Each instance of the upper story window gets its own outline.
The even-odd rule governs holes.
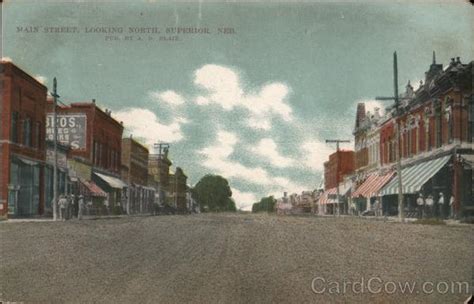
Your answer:
[[[29,118],[25,118],[23,121],[23,129],[22,133],[23,137],[23,145],[28,146],[26,147],[31,147],[32,141],[32,128],[31,119]]]
[[[42,148],[41,128],[41,122],[37,121],[39,122],[36,122],[35,133],[35,145],[38,149]]]
[[[15,143],[18,143],[18,121],[19,117],[18,112],[14,111],[11,114],[11,127],[10,131],[11,141]]]

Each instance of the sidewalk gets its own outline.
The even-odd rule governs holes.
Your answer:
[[[101,216],[93,215],[83,215],[82,220],[89,220],[110,219],[115,219],[131,217],[139,217],[154,216],[150,214],[134,214],[132,215],[105,215]],[[41,222],[55,222],[53,218],[47,217],[43,217],[45,218],[17,218],[2,220],[0,220],[0,224],[3,223],[18,223]],[[82,221],[75,218],[64,221],[60,220],[59,218],[56,222],[71,222],[69,221],[77,222]]]
[[[357,218],[367,220],[375,220],[389,222],[400,222],[398,216],[386,216],[388,217],[383,216],[379,217],[373,216],[368,216],[348,215],[314,215],[318,217],[337,218]],[[451,226],[463,226],[470,225],[472,224],[465,223],[461,223],[460,220],[446,219],[442,221],[444,221],[446,225]],[[412,223],[418,220],[418,218],[405,218],[405,222],[408,223]]]

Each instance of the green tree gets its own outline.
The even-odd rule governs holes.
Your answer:
[[[195,200],[200,204],[202,210],[213,211],[236,211],[235,203],[231,197],[232,193],[229,184],[227,180],[221,176],[208,174],[201,178],[199,182],[195,186],[192,191],[192,195]]]
[[[276,201],[273,196],[268,196],[270,197],[266,197],[262,198],[259,202],[253,204],[252,208],[252,212],[271,212],[275,211],[275,205]]]

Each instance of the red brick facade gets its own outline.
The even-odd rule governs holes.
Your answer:
[[[23,165],[35,167],[33,171],[36,177],[33,186],[32,198],[35,202],[33,209],[29,208],[28,215],[42,214],[44,207],[44,189],[45,135],[45,116],[47,88],[11,62],[0,62],[0,84],[2,97],[0,109],[0,215],[6,215],[10,199],[20,197],[19,205],[21,201],[21,197],[25,192],[18,196],[19,191],[27,186],[18,184],[11,179],[11,169],[12,163],[16,158],[19,162],[19,168]],[[19,171],[18,179],[22,179],[21,175],[29,170]],[[17,206],[15,213],[25,206]],[[24,201],[28,202],[26,196]]]
[[[121,172],[121,145],[122,141],[123,125],[111,117],[110,112],[101,110],[93,101],[89,102],[73,103],[69,106],[64,106],[58,107],[57,113],[59,118],[63,114],[86,114],[86,138],[85,149],[76,149],[72,148],[68,157],[78,157],[90,164],[95,168],[119,176]],[[49,101],[51,110],[51,101]]]
[[[333,188],[343,181],[344,176],[354,173],[354,151],[348,151],[340,150],[335,152],[329,156],[329,161],[324,163],[324,172],[325,190]]]

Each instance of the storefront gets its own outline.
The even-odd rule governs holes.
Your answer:
[[[8,212],[9,216],[31,216],[40,214],[41,176],[43,168],[42,164],[36,161],[31,160],[21,156],[13,155],[10,165],[10,181],[8,185]]]
[[[92,181],[96,184],[107,193],[107,204],[113,213],[126,213],[127,203],[128,200],[127,195],[127,191],[128,185],[119,178],[102,173],[94,172],[92,175]]]
[[[447,165],[451,158],[451,154],[436,158],[427,160],[402,169],[402,190],[404,202],[404,210],[407,217],[416,216],[416,198],[420,193],[425,197],[432,196],[435,203],[434,211],[434,215],[439,216],[437,202],[442,192],[445,199],[448,203],[452,193],[452,170]],[[393,178],[380,192],[385,213],[389,215],[395,215],[395,210],[398,214],[398,188],[399,190],[398,178]],[[445,207],[447,210],[447,204],[445,202]]]
[[[380,189],[384,186],[391,180],[394,175],[394,171],[390,171],[390,172],[383,174],[376,172],[369,175],[366,179],[352,194],[352,199],[356,213],[360,213],[369,210],[373,210],[372,205],[375,201],[376,197],[378,197]]]

